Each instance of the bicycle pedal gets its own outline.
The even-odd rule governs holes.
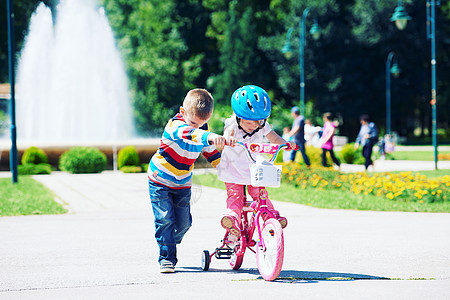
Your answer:
[[[231,248],[216,248],[215,258],[216,257],[218,259],[230,259],[234,252]]]

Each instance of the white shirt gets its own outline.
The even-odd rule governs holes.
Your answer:
[[[251,163],[244,149],[240,146],[230,147],[226,145],[223,151],[222,150],[221,160],[217,168],[218,179],[224,182],[246,185],[251,185],[250,168]],[[234,136],[239,142],[248,143],[262,143],[266,135],[272,131],[272,130],[268,122],[265,123],[264,127],[250,137],[251,136],[246,136],[244,140],[245,131],[239,129],[235,117],[225,119],[225,126],[224,130],[234,131]]]

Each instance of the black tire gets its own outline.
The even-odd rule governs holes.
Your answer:
[[[208,250],[204,250],[202,254],[202,268],[205,272],[206,271],[209,269],[210,263],[210,255]]]

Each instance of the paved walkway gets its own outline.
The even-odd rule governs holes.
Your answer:
[[[295,298],[312,299],[450,299],[450,214],[354,211],[317,209],[291,203],[275,202],[276,207],[288,218],[289,224],[285,231],[285,260],[279,280],[267,283],[259,276],[253,252],[247,253],[240,271],[231,271],[227,262],[214,259],[208,272],[201,271],[200,260],[202,249],[214,250],[223,235],[219,220],[225,206],[225,191],[194,185],[192,205],[193,225],[178,249],[179,261],[176,274],[160,274],[156,260],[158,251],[154,238],[153,218],[147,194],[147,183],[145,174],[127,174],[108,172],[100,174],[76,175],[57,172],[49,175],[35,177],[49,187],[69,209],[69,213],[64,215],[7,217],[0,218],[0,299],[153,299],[171,296],[181,299],[217,299],[228,297],[259,297],[263,299]]]

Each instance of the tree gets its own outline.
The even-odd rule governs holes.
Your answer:
[[[138,132],[145,134],[158,133],[170,117],[177,112],[188,89],[193,87],[201,65],[201,56],[196,56],[186,59],[188,49],[180,34],[180,29],[182,22],[177,19],[176,5],[174,1],[166,1],[162,2],[157,0],[134,1],[121,0],[117,1],[105,0],[104,3],[111,25],[116,33],[119,47],[124,55],[130,79],[131,93],[134,100],[135,116],[135,121]]]

